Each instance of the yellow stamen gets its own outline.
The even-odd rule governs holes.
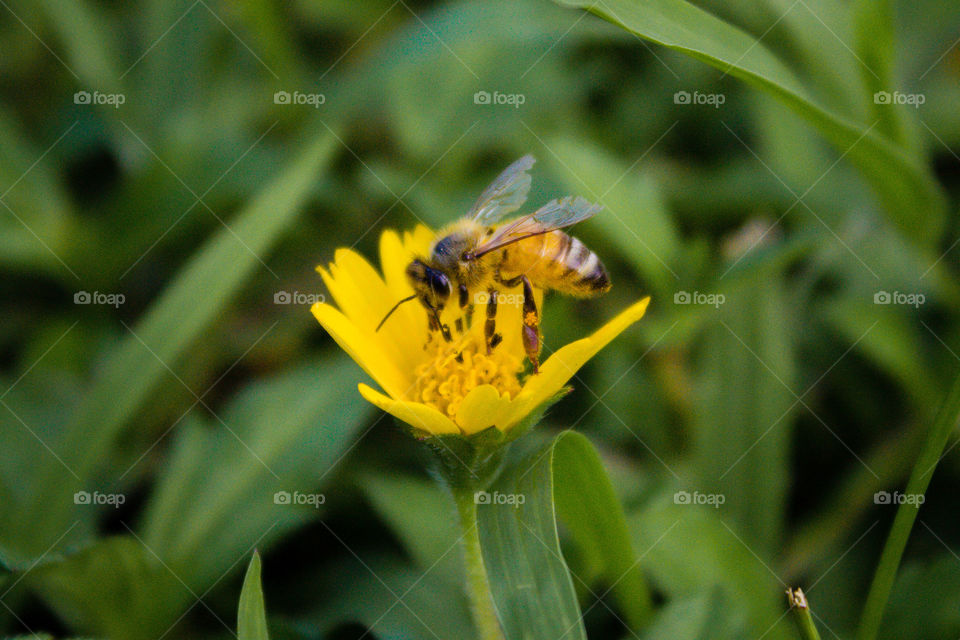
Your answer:
[[[411,400],[430,405],[454,419],[465,396],[475,387],[487,384],[492,386],[503,396],[514,397],[522,390],[519,377],[523,370],[523,358],[503,348],[494,349],[492,354],[486,355],[485,346],[478,345],[473,335],[468,335],[464,340],[453,343],[435,340],[428,342],[425,348],[427,352],[423,362],[416,368],[416,382]]]

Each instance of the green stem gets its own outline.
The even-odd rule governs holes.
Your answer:
[[[884,610],[906,545],[919,508],[915,501],[908,501],[900,504],[874,576],[858,628],[857,640],[874,640],[879,630]],[[956,426],[960,412],[960,376],[957,376],[945,401],[937,415],[914,465],[904,494],[916,496],[925,493],[948,438]]]
[[[805,640],[821,640],[813,620],[806,597],[800,588],[795,589],[787,589],[787,594],[788,602],[792,610],[794,619],[801,637]]]
[[[494,607],[488,578],[481,551],[477,518],[477,507],[472,486],[452,486],[453,495],[456,502],[464,547],[467,583],[466,588],[474,620],[480,640],[505,640]]]

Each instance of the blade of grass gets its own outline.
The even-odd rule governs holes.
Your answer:
[[[786,592],[788,602],[793,613],[794,621],[803,640],[820,640],[820,636],[814,623],[806,596],[800,588],[792,589],[788,588]]]
[[[886,542],[869,591],[856,636],[857,640],[874,640],[880,628],[885,607],[897,573],[898,568],[919,508],[916,504],[902,503],[898,508],[892,527]],[[951,389],[930,430],[915,463],[904,493],[918,495],[925,493],[949,437],[960,418],[960,374],[954,380]]]
[[[238,605],[238,640],[268,640],[268,636],[264,598],[261,583],[261,562],[259,553],[254,550],[244,581]]]
[[[897,143],[916,153],[917,148],[908,146],[917,138],[910,135],[907,120],[909,108],[905,105],[878,102],[874,95],[878,92],[892,92],[894,88],[894,70],[897,52],[894,22],[894,9],[890,0],[857,0],[853,7],[855,45],[858,56],[864,63],[860,66],[862,78],[869,94],[869,104],[871,108],[871,118],[879,120],[878,130]]]
[[[165,376],[173,375],[169,369],[222,311],[283,232],[292,224],[321,168],[332,156],[333,136],[325,136],[306,147],[275,180],[254,198],[248,206],[214,235],[185,266],[141,320],[127,332],[115,351],[106,358],[99,375],[88,390],[65,436],[61,454],[65,464],[80,480],[65,476],[63,467],[51,466],[41,485],[35,505],[43,505],[28,516],[38,521],[36,540],[37,550],[41,551],[61,532],[74,504],[70,497],[95,470],[98,462],[108,457],[106,451],[111,442],[147,399],[158,382]]]
[[[783,62],[748,34],[684,0],[605,0],[599,3],[592,0],[558,0],[564,5],[586,9],[642,38],[680,52],[707,63],[769,94],[816,127],[844,157],[857,167],[876,193],[890,218],[914,241],[929,244],[939,237],[945,218],[945,200],[942,192],[930,173],[914,156],[892,142],[877,130],[878,122],[864,123],[855,122],[823,105],[811,96],[797,77]]]

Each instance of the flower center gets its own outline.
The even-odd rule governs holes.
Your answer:
[[[516,397],[522,387],[518,378],[523,370],[523,359],[510,353],[502,345],[487,356],[485,345],[478,345],[474,336],[467,336],[464,342],[449,343],[433,337],[425,347],[426,354],[423,361],[416,369],[416,380],[413,400],[431,405],[455,420],[456,414],[465,396],[475,387],[486,384],[492,385],[501,395],[511,398]]]

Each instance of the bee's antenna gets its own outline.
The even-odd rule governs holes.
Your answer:
[[[378,332],[382,327],[390,316],[394,313],[399,306],[406,302],[414,300],[417,296],[414,294],[397,302],[387,313],[377,326],[375,332]]]

